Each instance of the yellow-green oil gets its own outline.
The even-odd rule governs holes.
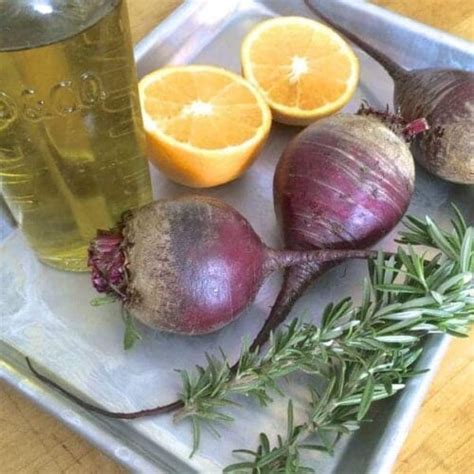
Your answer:
[[[51,1],[36,4],[46,5],[44,12],[34,12],[29,17],[22,12],[15,24],[15,14],[0,21],[0,148],[0,190],[30,245],[44,263],[66,270],[81,271],[86,269],[88,243],[99,229],[106,229],[115,225],[124,211],[142,205],[152,199],[148,167],[144,153],[144,142],[128,20],[125,1],[102,0],[100,8],[85,10],[79,5],[90,5],[95,2],[79,0],[78,6],[47,22],[40,17],[51,10]],[[10,0],[13,10],[25,0]]]

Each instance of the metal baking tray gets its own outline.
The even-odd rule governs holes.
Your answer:
[[[117,305],[92,308],[88,302],[95,296],[87,275],[64,273],[44,266],[37,262],[18,231],[12,228],[5,216],[0,220],[0,376],[129,469],[136,472],[215,473],[236,460],[231,449],[256,446],[258,432],[265,431],[273,436],[286,426],[286,401],[277,397],[268,409],[262,409],[248,400],[239,400],[243,406],[232,410],[237,420],[232,424],[220,427],[221,439],[204,432],[201,449],[193,458],[189,458],[192,441],[190,425],[186,422],[175,425],[170,415],[131,422],[103,418],[85,411],[35,380],[25,366],[24,356],[29,355],[44,372],[82,396],[112,410],[130,411],[173,401],[181,388],[175,368],[189,368],[204,361],[204,352],[216,353],[221,346],[232,359],[238,355],[241,338],[255,334],[263,322],[274,299],[281,278],[277,275],[265,284],[251,308],[236,322],[215,334],[195,339],[163,334],[141,327],[145,339],[133,351],[124,353],[121,343],[123,328]],[[135,51],[139,76],[166,64],[199,63],[216,64],[239,72],[239,46],[245,33],[260,20],[277,15],[311,15],[301,0],[233,1],[208,0],[187,2],[136,46]],[[430,337],[419,367],[431,367],[431,372],[410,381],[401,395],[377,404],[370,414],[374,421],[338,444],[334,458],[317,453],[305,461],[322,473],[387,473],[392,466],[448,343],[447,337]],[[382,47],[407,67],[441,65],[474,69],[473,45],[363,2],[332,0],[323,4],[327,12]],[[244,214],[267,243],[278,247],[282,244],[273,213],[272,178],[275,165],[285,144],[299,129],[274,124],[269,141],[255,165],[240,179],[230,184],[201,192],[225,199]],[[474,187],[447,184],[417,168],[416,191],[409,212],[419,216],[428,214],[439,222],[447,222],[449,202],[454,202],[474,221]],[[316,321],[323,305],[344,295],[360,296],[360,282],[367,271],[363,262],[351,262],[331,271],[311,289],[294,310],[293,316],[306,314]],[[393,83],[382,68],[356,48],[362,64],[361,87],[345,111],[355,111],[363,98],[375,106],[383,107],[391,102]],[[152,168],[154,190],[157,197],[189,194],[189,189],[173,184]],[[283,383],[296,401],[296,414],[307,396],[302,378],[293,378]],[[394,249],[393,234],[378,245],[386,249]]]

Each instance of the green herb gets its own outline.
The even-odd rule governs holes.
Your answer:
[[[129,312],[122,308],[122,315],[125,325],[125,329],[123,342],[123,346],[125,350],[132,348],[134,344],[138,341],[142,339],[142,337],[138,331],[135,325],[133,318]]]
[[[101,296],[93,298],[90,302],[91,306],[100,306],[111,303],[118,301],[116,297],[112,295],[107,295],[105,296]]]
[[[421,352],[420,339],[430,333],[443,332],[459,336],[466,336],[474,316],[474,294],[472,285],[474,266],[474,228],[468,227],[457,210],[452,233],[443,232],[428,218],[424,221],[411,217],[405,223],[407,230],[400,233],[400,243],[407,244],[390,257],[380,253],[377,258],[369,262],[369,279],[365,282],[362,301],[357,307],[348,297],[325,308],[320,328],[294,321],[286,328],[273,335],[265,352],[259,354],[248,350],[246,345],[241,352],[238,371],[234,374],[224,354],[219,358],[207,356],[207,367],[200,367],[192,374],[182,370],[183,390],[181,396],[185,406],[175,415],[177,420],[191,418],[194,431],[194,451],[198,446],[202,423],[215,430],[214,423],[233,421],[224,411],[227,405],[235,404],[232,395],[245,394],[255,398],[265,405],[272,402],[272,396],[282,393],[277,381],[290,373],[301,371],[327,382],[323,394],[310,387],[312,401],[307,411],[307,421],[294,427],[291,399],[288,408],[288,432],[278,437],[276,445],[272,448],[267,435],[261,433],[260,444],[256,451],[240,450],[250,456],[252,460],[229,466],[226,471],[269,473],[286,472],[310,472],[300,462],[302,450],[322,450],[330,453],[339,437],[358,428],[373,402],[390,396],[403,388],[407,379],[417,374],[413,367]],[[415,245],[423,245],[436,250],[434,257],[414,252]],[[307,438],[316,434],[317,442],[309,442]]]
[[[134,320],[130,313],[122,306],[122,318],[124,322],[125,326],[124,336],[123,341],[123,346],[125,350],[132,348],[136,342],[142,339],[142,337],[135,325]],[[100,296],[93,299],[89,303],[93,306],[100,306],[111,303],[118,301],[116,295],[107,295],[105,296]]]

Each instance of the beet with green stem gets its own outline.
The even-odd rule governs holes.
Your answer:
[[[382,65],[394,80],[394,107],[408,123],[419,117],[425,117],[432,130],[414,139],[412,147],[415,159],[432,174],[451,182],[465,184],[474,184],[474,73],[458,69],[434,68],[407,70],[359,36],[353,33],[330,18],[311,2],[306,1],[308,7],[329,25],[345,36]]]

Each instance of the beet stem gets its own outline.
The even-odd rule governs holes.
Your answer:
[[[418,118],[408,123],[400,114],[390,112],[388,105],[386,110],[378,110],[370,106],[363,102],[357,112],[358,115],[374,117],[381,121],[384,125],[401,138],[408,143],[412,141],[414,137],[430,129],[430,126],[425,118]]]
[[[411,140],[417,135],[426,131],[430,128],[426,119],[424,118],[419,118],[411,122],[404,128],[403,133],[407,141]]]
[[[340,25],[321,12],[320,8],[316,7],[309,0],[305,0],[305,3],[310,10],[325,22],[363,50],[374,59],[382,65],[393,79],[399,79],[409,73],[406,69],[373,46],[361,38],[344,27]]]
[[[168,413],[175,411],[184,407],[184,403],[182,400],[178,400],[169,404],[149,409],[140,410],[140,411],[124,413],[120,412],[112,412],[101,408],[84,401],[79,397],[68,391],[52,380],[44,375],[38,372],[28,357],[26,357],[27,364],[32,373],[42,382],[58,391],[68,399],[74,402],[81,407],[87,410],[110,418],[121,419],[134,419]]]
[[[291,311],[295,303],[301,296],[309,286],[313,282],[322,274],[333,266],[327,263],[317,269],[312,265],[309,269],[307,265],[302,265],[288,269],[283,282],[282,286],[269,315],[264,324],[253,341],[249,348],[249,352],[259,352],[269,339],[272,332],[284,321]],[[238,370],[240,361],[237,361],[231,368],[231,373],[236,374]]]

